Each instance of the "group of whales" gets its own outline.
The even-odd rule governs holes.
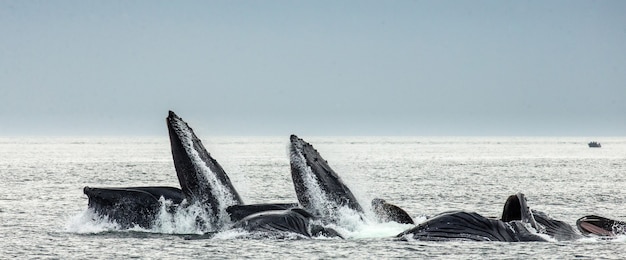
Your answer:
[[[189,125],[171,111],[166,120],[168,128],[174,165],[181,188],[160,186],[125,187],[121,188],[99,188],[85,187],[84,192],[88,197],[88,207],[97,214],[115,222],[124,228],[139,226],[145,228],[153,227],[162,213],[173,214],[182,211],[194,211],[197,226],[205,232],[215,232],[230,229],[241,229],[249,232],[273,237],[283,234],[295,234],[301,237],[314,237],[319,236],[344,238],[341,234],[331,227],[339,222],[339,211],[343,209],[351,211],[363,218],[364,210],[350,190],[311,144],[294,135],[290,137],[289,153],[292,179],[299,203],[245,204],[221,166],[206,150]],[[488,218],[474,212],[455,211],[439,214],[397,235],[401,239],[412,239],[430,241],[460,240],[518,242],[524,241],[573,240],[589,235],[608,237],[625,234],[626,223],[594,215],[586,216],[577,220],[578,233],[567,223],[553,219],[543,212],[530,209],[523,193],[518,193],[509,197],[505,203],[501,218]],[[379,221],[414,224],[413,219],[402,209],[381,199],[374,199],[371,207]]]

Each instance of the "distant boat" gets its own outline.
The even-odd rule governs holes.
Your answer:
[[[598,142],[592,141],[593,142],[589,142],[588,145],[591,148],[600,148],[601,146],[602,145]]]

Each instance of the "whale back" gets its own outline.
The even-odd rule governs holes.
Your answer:
[[[301,208],[296,208],[281,210],[270,210],[254,213],[236,222],[232,228],[239,228],[255,234],[267,237],[280,237],[286,234],[296,234],[307,238],[319,236],[343,238],[337,231],[331,228],[327,228],[311,222],[316,219],[312,214]]]
[[[544,233],[557,240],[562,241],[566,241],[575,240],[583,237],[575,231],[572,226],[562,221],[551,218],[549,215],[543,212],[535,210],[532,210],[534,216],[537,223],[541,226]]]
[[[489,241],[510,242],[545,241],[545,240],[526,229],[526,225],[518,220],[507,222],[497,219],[484,217],[476,212],[456,211],[442,213],[420,224],[397,235],[400,239],[405,239],[409,238],[424,241]]]

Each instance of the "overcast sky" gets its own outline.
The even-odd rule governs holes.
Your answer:
[[[397,135],[576,135],[581,136],[626,135],[626,1],[170,1],[4,1],[0,5],[0,136],[29,135],[166,135],[165,119],[168,110],[175,111],[203,135]]]

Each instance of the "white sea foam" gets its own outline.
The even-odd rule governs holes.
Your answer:
[[[121,226],[114,220],[110,219],[106,216],[95,213],[91,207],[84,210],[76,215],[69,218],[66,223],[65,231],[73,233],[97,233],[113,231],[129,231],[170,234],[203,234],[217,230],[218,227],[211,226],[211,218],[207,212],[201,205],[193,204],[180,207],[172,211],[170,208],[173,202],[162,197],[160,199],[161,206],[154,220],[153,225],[149,228],[144,228],[137,225],[129,228]]]
[[[160,199],[161,206],[153,227],[151,229],[152,232],[175,234],[203,234],[205,231],[214,229],[214,227],[202,227],[197,224],[199,219],[203,221],[203,223],[211,223],[210,221],[206,221],[208,218],[206,211],[196,204],[177,208],[174,212],[170,212],[171,201],[165,200],[162,196]],[[183,206],[187,201],[183,201]]]
[[[108,219],[108,217],[99,215],[95,213],[93,209],[87,208],[81,212],[69,218],[66,223],[65,228],[65,232],[76,233],[80,233],[84,234],[89,233],[98,233],[121,229],[120,228],[120,225],[115,222]]]
[[[228,229],[230,230],[225,230],[216,234],[213,237],[213,239],[222,239],[224,240],[229,239],[233,239],[240,238],[244,237],[250,233],[242,229]]]
[[[403,224],[395,222],[379,222],[373,219],[365,218],[360,214],[352,210],[338,214],[342,216],[336,224],[331,224],[326,226],[336,230],[343,236],[346,238],[373,238],[392,237],[414,226],[410,224]]]

